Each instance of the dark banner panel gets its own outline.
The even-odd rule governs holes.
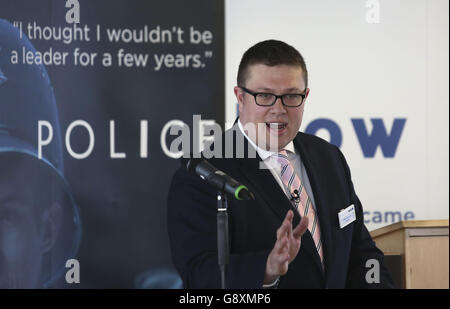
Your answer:
[[[50,1],[0,0],[0,288],[15,288],[162,288],[181,287],[181,282],[171,262],[166,223],[166,202],[169,183],[183,151],[198,151],[208,134],[207,127],[214,123],[224,125],[224,1],[194,0],[156,0],[152,1],[130,0],[58,0]],[[180,137],[189,142],[179,144]]]

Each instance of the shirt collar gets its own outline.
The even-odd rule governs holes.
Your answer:
[[[253,140],[247,136],[240,121],[240,119],[238,119],[238,126],[240,130],[245,137],[248,141],[256,150],[258,154],[261,158],[263,161],[270,157],[272,155],[276,153],[274,152],[268,151],[257,146]],[[295,154],[295,149],[292,141],[290,141],[284,148],[284,150],[291,152]]]

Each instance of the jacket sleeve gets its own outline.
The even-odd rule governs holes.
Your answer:
[[[217,193],[203,180],[191,174],[180,168],[173,177],[169,192],[167,208],[167,220],[172,259],[177,270],[181,276],[185,288],[220,288],[221,278],[217,257]],[[257,252],[241,254],[233,254],[231,245],[230,260],[226,276],[227,288],[262,288],[266,262],[269,252]],[[231,223],[233,218],[229,217]]]
[[[340,154],[346,174],[351,197],[350,198],[354,204],[357,218],[354,226],[351,249],[349,265],[346,283],[346,288],[392,288],[394,287],[391,275],[384,263],[384,255],[382,251],[377,248],[375,243],[371,237],[364,223],[363,210],[361,202],[355,192],[351,177],[350,170],[342,153],[338,150]]]

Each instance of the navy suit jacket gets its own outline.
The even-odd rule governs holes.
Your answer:
[[[290,264],[287,274],[281,277],[278,288],[389,288],[393,287],[391,277],[383,263],[383,254],[375,245],[364,224],[362,206],[354,190],[349,169],[344,157],[338,148],[317,137],[299,132],[293,142],[307,171],[315,199],[317,212],[319,217],[324,256],[324,269],[322,266],[311,235],[307,230],[303,236],[300,250],[297,256]],[[246,151],[243,158],[214,158],[209,160],[213,165],[245,185],[256,196],[254,201],[239,201],[233,198],[228,198],[230,248],[230,261],[227,271],[227,288],[262,288],[267,258],[276,241],[276,233],[289,209],[295,210],[269,170],[258,168],[262,158],[258,156],[251,158]],[[220,274],[217,259],[217,233],[216,229],[217,199],[217,191],[200,178],[180,168],[173,177],[168,198],[168,229],[173,262],[183,280],[184,288],[220,288]],[[354,203],[356,211],[356,221],[341,229],[338,220],[338,212]],[[377,269],[372,268],[373,263],[366,266],[367,261],[375,258],[379,263],[379,283],[367,283],[366,275],[375,279],[368,271]],[[235,139],[241,133],[236,125],[233,130],[226,131],[225,135],[232,134]],[[293,227],[301,220],[298,212],[294,210]],[[225,149],[225,138],[222,134],[222,145]],[[245,150],[249,143],[244,138]]]

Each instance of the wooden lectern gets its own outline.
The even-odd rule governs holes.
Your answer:
[[[401,280],[398,287],[410,289],[449,288],[449,220],[428,220],[426,221],[403,221],[375,230],[370,233],[376,243],[378,248],[382,250],[388,260],[392,257],[399,257],[398,267],[386,265],[391,269],[391,273],[401,274]]]

